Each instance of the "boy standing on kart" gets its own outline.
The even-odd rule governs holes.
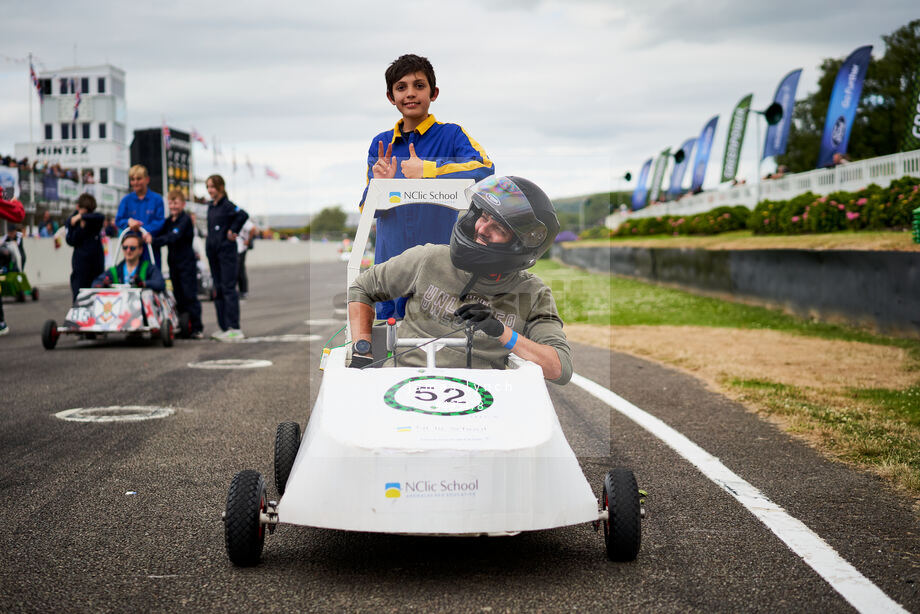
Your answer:
[[[165,218],[163,197],[149,188],[150,178],[146,167],[140,164],[132,166],[129,170],[129,181],[132,191],[125,195],[120,202],[115,222],[120,232],[127,228],[142,235],[144,242],[151,243],[153,237],[163,225]],[[155,262],[158,268],[162,265],[159,248],[154,250]],[[146,259],[146,255],[142,255],[142,259]]]
[[[122,239],[121,248],[124,255],[123,261],[105,271],[94,280],[93,287],[110,287],[115,284],[129,284],[134,287],[148,288],[157,292],[165,291],[165,282],[161,274],[153,262],[141,259],[142,242],[139,235],[132,233],[127,233]]]
[[[471,207],[454,225],[449,247],[444,245],[416,246],[382,264],[377,264],[359,275],[348,291],[350,331],[353,340],[351,366],[361,368],[372,361],[369,355],[374,302],[401,296],[409,296],[400,335],[407,338],[463,337],[465,325],[478,331],[474,338],[472,368],[504,368],[509,352],[541,366],[545,379],[561,385],[569,382],[573,371],[571,353],[551,291],[538,277],[526,272],[552,244],[560,227],[551,202],[540,188],[524,178],[510,177],[488,177],[467,189]],[[466,350],[447,346],[438,353],[439,367],[466,367]],[[420,349],[399,358],[402,366],[425,366],[425,357]]]
[[[185,195],[180,189],[172,189],[168,195],[168,205],[170,213],[163,226],[154,238],[153,245],[159,247],[164,245],[168,246],[167,261],[178,313],[189,313],[190,331],[179,331],[195,339],[204,339],[201,315],[201,306],[197,294],[197,257],[192,245],[195,235],[193,221],[185,211]]]
[[[434,69],[427,58],[408,54],[398,57],[386,70],[387,99],[403,115],[393,128],[374,137],[368,151],[367,181],[373,178],[470,178],[480,180],[494,173],[494,167],[483,148],[460,125],[439,122],[428,112],[430,104],[438,98]],[[377,213],[377,229],[374,262],[381,263],[413,246],[429,243],[448,244],[457,215],[455,211],[437,206],[420,204],[403,206],[396,209]],[[404,316],[405,297],[376,305],[377,319]],[[366,188],[360,202],[362,207],[368,192]]]

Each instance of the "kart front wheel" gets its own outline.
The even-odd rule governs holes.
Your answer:
[[[253,566],[258,563],[263,549],[265,528],[261,522],[261,513],[266,510],[266,486],[261,474],[253,470],[244,470],[235,475],[229,488],[224,519],[225,529],[225,540],[228,557],[233,564],[239,566]]]
[[[274,465],[275,485],[280,496],[284,494],[286,483],[289,477],[300,445],[301,437],[299,423],[287,421],[279,424],[276,431],[274,454]]]
[[[172,321],[166,317],[160,328],[160,335],[163,346],[168,348],[173,346],[174,338],[174,331]]]
[[[57,323],[53,320],[47,320],[43,326],[41,335],[43,347],[47,350],[51,350],[55,347],[60,334],[57,329]]]
[[[606,552],[609,559],[613,561],[631,561],[636,559],[641,543],[641,515],[640,494],[633,472],[627,469],[617,468],[606,474],[603,487],[603,505],[608,514],[608,518],[603,524]]]

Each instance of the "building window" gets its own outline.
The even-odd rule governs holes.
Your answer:
[[[86,122],[82,123],[82,138],[85,139],[89,139],[90,137],[90,123]]]
[[[68,93],[68,79],[64,78],[60,78],[60,94],[64,95]]]
[[[105,139],[106,137],[106,126],[107,126],[105,122],[101,122],[100,124],[99,122],[98,132],[100,140],[101,139]]]
[[[45,140],[52,140],[53,138],[53,125],[51,124],[45,124],[44,127]]]
[[[47,96],[52,94],[52,80],[47,78],[45,79],[41,79],[40,82],[42,94]]]
[[[69,131],[70,125],[62,122],[61,127],[61,139],[63,140],[67,140],[70,138],[69,135]]]
[[[81,93],[86,94],[90,93],[89,92],[89,79],[88,77],[84,77],[82,78],[81,79]]]
[[[106,184],[108,183],[108,169],[106,168],[100,168],[99,173],[99,183]]]
[[[98,78],[97,89],[99,94],[104,94],[105,92],[105,79],[104,77],[100,77]]]

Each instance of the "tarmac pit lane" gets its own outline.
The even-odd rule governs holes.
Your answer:
[[[68,421],[87,422],[128,422],[163,418],[174,414],[175,410],[171,408],[148,406],[110,406],[108,407],[82,408],[69,409],[54,414],[57,418]]]
[[[187,363],[189,367],[201,369],[248,369],[272,366],[272,362],[268,360],[248,359],[220,359],[208,361],[194,362]]]

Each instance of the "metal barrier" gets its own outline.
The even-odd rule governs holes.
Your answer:
[[[685,196],[677,201],[653,204],[637,211],[618,212],[606,218],[605,225],[613,230],[627,220],[668,215],[692,215],[705,212],[720,206],[731,205],[740,205],[753,209],[760,200],[788,200],[807,191],[822,195],[841,190],[856,191],[874,183],[884,187],[892,181],[907,175],[920,177],[920,149],[845,164],[827,169],[818,169],[802,173],[786,175],[778,179],[760,180],[759,186],[744,184],[714,191]]]

